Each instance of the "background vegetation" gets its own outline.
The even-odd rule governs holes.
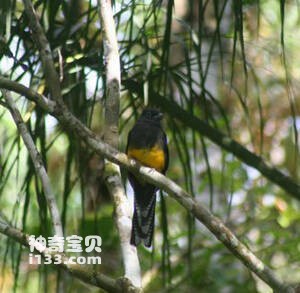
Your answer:
[[[174,115],[176,104],[189,115],[197,117],[223,133],[228,135],[299,183],[299,96],[300,60],[298,52],[300,45],[300,18],[298,1],[252,0],[170,1],[114,1],[114,9],[121,61],[122,90],[120,116],[120,150],[125,151],[128,132],[145,105],[160,107],[165,114],[165,128],[168,136],[170,153],[170,167],[167,175],[213,211],[268,265],[287,282],[299,283],[300,276],[298,235],[300,212],[299,201],[228,151],[218,146]],[[118,235],[112,216],[113,206],[103,182],[103,159],[94,154],[81,142],[68,133],[55,119],[22,97],[17,96],[18,106],[44,161],[56,195],[66,235],[80,235],[99,234],[103,239],[100,271],[116,278],[122,274]],[[139,253],[146,292],[166,291],[203,292],[269,292],[269,288],[251,273],[209,232],[172,199],[165,194],[159,201],[156,212],[156,230],[154,248],[151,252],[140,246]],[[40,0],[33,2],[51,47],[56,67],[59,73],[64,101],[73,114],[100,136],[103,130],[103,107],[105,99],[105,61],[103,57],[103,38],[95,0]],[[51,236],[50,222],[44,194],[26,149],[7,110],[0,107],[0,212],[15,226],[30,234]],[[22,2],[17,0],[0,0],[0,73],[45,95],[49,95],[36,45],[32,39]],[[57,272],[52,266],[28,265],[28,251],[1,234],[0,239],[0,292],[55,292]],[[67,290],[73,292],[96,289],[68,276]],[[130,199],[133,193],[125,182]]]

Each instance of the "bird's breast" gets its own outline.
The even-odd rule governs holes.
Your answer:
[[[136,148],[129,148],[128,151],[128,156],[138,161],[142,164],[151,168],[153,168],[160,172],[164,169],[165,163],[165,156],[164,151],[158,146],[156,145],[150,149],[142,148],[134,149]]]

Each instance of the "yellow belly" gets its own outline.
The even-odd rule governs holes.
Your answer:
[[[142,164],[149,167],[156,169],[157,171],[161,171],[164,169],[165,163],[165,156],[164,151],[159,148],[158,146],[154,146],[151,150],[147,149],[128,149],[128,156],[138,161]]]

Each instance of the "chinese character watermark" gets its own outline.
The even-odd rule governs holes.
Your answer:
[[[32,253],[36,250],[42,253],[47,249],[46,253],[44,253],[43,262],[45,264],[62,264],[60,263],[69,264],[101,264],[101,256],[77,256],[79,257],[72,256],[68,258],[59,253],[67,252],[78,253],[84,252],[89,253],[94,252],[99,253],[103,250],[101,249],[102,241],[101,237],[97,235],[90,235],[85,237],[84,242],[82,237],[77,235],[73,235],[65,237],[60,237],[56,235],[48,237],[48,239],[42,236],[35,237],[35,235],[29,235],[29,244],[30,248],[29,261],[30,264],[42,264],[42,256],[38,254],[36,255]]]

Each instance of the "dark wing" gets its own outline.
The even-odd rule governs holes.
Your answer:
[[[163,170],[162,171],[163,174],[165,174],[168,168],[169,164],[169,153],[168,146],[167,137],[164,131],[163,134],[163,145],[165,157],[165,166]]]
[[[129,131],[127,140],[127,144],[126,148],[125,153],[128,154],[128,148],[130,143],[131,135],[132,130],[130,131]]]

